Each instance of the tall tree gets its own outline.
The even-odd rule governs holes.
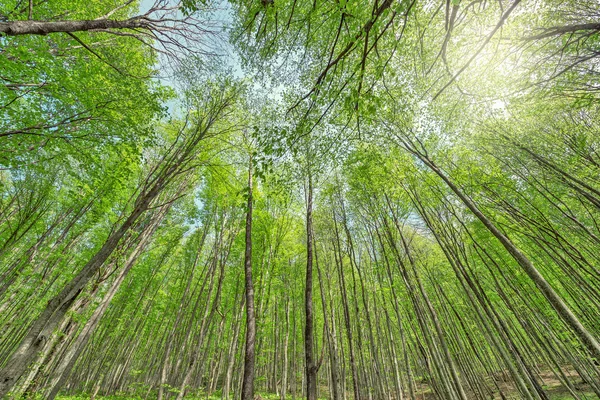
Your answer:
[[[250,154],[248,165],[247,207],[246,215],[245,236],[244,269],[245,282],[246,326],[245,348],[244,361],[244,375],[242,383],[242,389],[241,398],[244,400],[254,400],[254,394],[255,354],[256,328],[255,303],[254,300],[254,289],[252,277],[252,211],[253,207],[252,172],[252,157]]]

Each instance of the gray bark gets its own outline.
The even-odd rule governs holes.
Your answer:
[[[123,20],[102,19],[94,20],[62,21],[48,21],[24,20],[0,22],[0,32],[8,36],[29,35],[46,35],[50,33],[67,33],[86,31],[113,29],[150,29],[151,25],[149,21],[142,17],[136,17]]]

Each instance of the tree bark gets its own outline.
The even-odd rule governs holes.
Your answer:
[[[46,35],[50,33],[67,33],[96,30],[117,29],[150,29],[151,26],[149,21],[141,17],[136,17],[123,20],[102,19],[94,20],[62,21],[48,21],[24,20],[0,22],[0,32],[8,36],[29,35]]]
[[[313,306],[312,290],[313,280],[313,245],[312,222],[313,194],[312,179],[309,173],[308,181],[307,204],[306,222],[307,228],[307,261],[305,291],[305,336],[304,341],[306,368],[305,366],[306,380],[306,394],[308,400],[317,400],[317,367],[315,363],[313,352],[314,337]]]
[[[52,381],[52,385],[47,397],[48,400],[53,400],[69,377],[72,369],[95,330],[115,295],[129,272],[150,241],[154,232],[164,217],[169,208],[170,204],[159,211],[153,221],[141,235],[140,241],[126,262],[125,266],[121,271],[113,283],[99,306],[94,312],[73,344],[64,357],[57,368],[57,377]]]
[[[241,397],[242,400],[253,400],[254,390],[255,349],[256,333],[256,324],[254,304],[254,291],[252,277],[252,203],[253,199],[252,194],[252,159],[250,158],[248,174],[248,192],[246,221],[245,244],[245,258],[244,262],[245,280],[246,308],[246,326],[244,368]]]

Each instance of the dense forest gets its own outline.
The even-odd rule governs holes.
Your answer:
[[[600,4],[596,0],[3,0],[0,4],[0,399],[326,399],[339,400],[598,399],[600,392]]]

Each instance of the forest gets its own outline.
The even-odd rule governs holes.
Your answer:
[[[242,399],[421,400],[600,399],[600,2],[593,0],[4,0],[0,2],[0,399],[125,400]]]

